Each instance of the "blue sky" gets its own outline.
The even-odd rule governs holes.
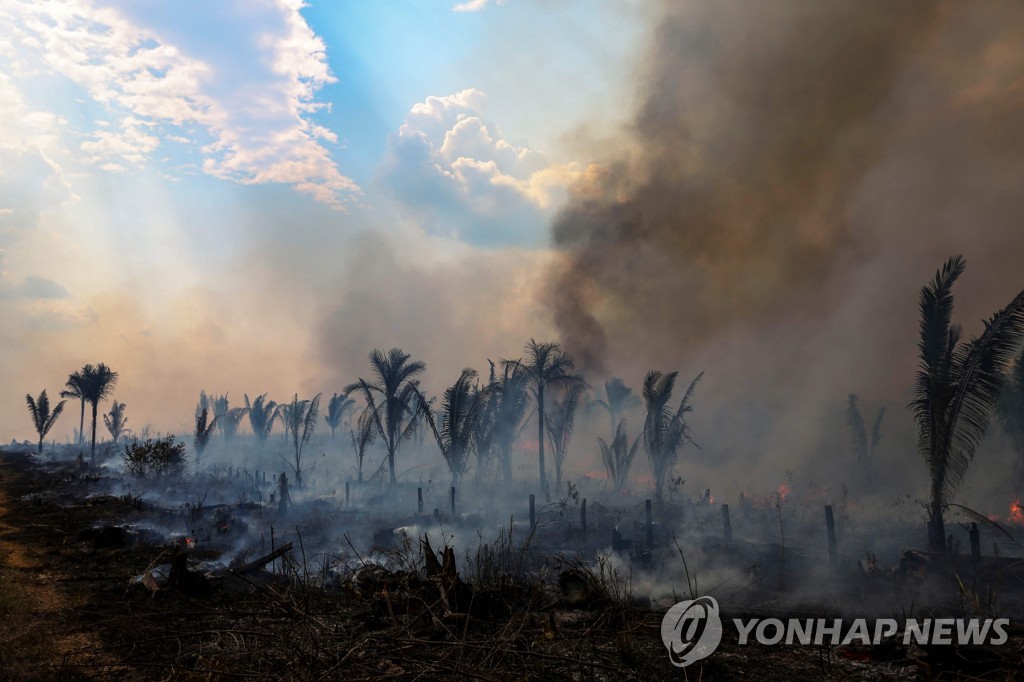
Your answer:
[[[472,355],[511,353],[530,335],[552,327],[536,303],[544,266],[555,257],[548,244],[548,224],[571,186],[586,174],[593,160],[576,133],[583,123],[595,138],[618,126],[631,107],[631,75],[645,22],[637,2],[458,2],[448,0],[162,2],[155,0],[0,0],[0,311],[5,316],[0,378],[20,387],[0,405],[0,438],[21,426],[19,393],[59,388],[66,374],[86,362],[106,361],[123,373],[122,395],[140,414],[155,410],[157,399],[145,395],[143,375],[177,377],[175,399],[186,407],[200,388],[253,392],[255,380],[282,392],[329,389],[325,377],[347,382],[371,347],[409,343],[392,318],[409,288],[421,288],[405,315],[422,315],[469,339]],[[470,287],[493,298],[511,286],[519,297],[483,313],[440,302]],[[465,365],[437,340],[419,344],[439,374]],[[340,310],[358,324],[334,328]],[[391,276],[365,291],[378,272]],[[491,331],[473,331],[492,317]]]

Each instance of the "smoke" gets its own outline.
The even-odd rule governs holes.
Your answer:
[[[1023,180],[1020,70],[1023,64],[1021,7],[923,3],[857,5],[803,2],[662,2],[639,74],[635,112],[619,138],[593,142],[613,151],[576,191],[553,225],[553,239],[563,254],[548,274],[547,299],[564,343],[591,373],[638,377],[652,367],[707,373],[696,398],[695,422],[710,470],[737,456],[778,472],[847,447],[840,412],[847,392],[890,401],[889,445],[909,471],[915,467],[911,423],[904,409],[913,380],[917,291],[946,257],[965,252],[971,265],[958,290],[957,318],[975,335],[979,318],[990,315],[1024,286],[1016,256],[1024,245],[1024,202],[1008,189]]]
[[[652,322],[676,343],[702,339],[738,321],[748,324],[768,319],[796,302],[813,304],[853,236],[845,211],[851,193],[884,150],[893,124],[878,113],[914,48],[930,28],[935,8],[924,4],[879,6],[868,12],[854,6],[826,3],[706,3],[682,7],[670,5],[656,29],[652,51],[643,67],[643,95],[630,130],[634,148],[627,158],[615,160],[582,198],[564,210],[554,226],[555,242],[571,254],[566,266],[554,274],[550,294],[565,341],[591,366],[601,367],[607,360],[606,336],[621,343]]]

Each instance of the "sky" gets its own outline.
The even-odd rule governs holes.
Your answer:
[[[893,451],[914,448],[906,403],[913,383],[917,292],[948,256],[967,255],[957,314],[970,334],[1023,287],[1022,112],[1024,105],[1022,10],[1014,4],[861,4],[549,0],[226,0],[210,3],[145,0],[0,0],[0,441],[32,437],[23,395],[60,391],[68,374],[88,362],[105,362],[121,374],[115,397],[128,404],[129,427],[187,431],[199,390],[279,397],[335,392],[366,371],[369,350],[400,346],[428,364],[424,384],[437,395],[468,365],[486,371],[486,359],[517,357],[528,338],[559,340],[578,357],[595,384],[616,373],[636,387],[647,369],[703,372],[704,407],[693,416],[704,441],[698,465],[773,476],[847,446],[840,422],[848,393],[891,407]],[[67,439],[74,420],[63,419],[53,436]],[[920,463],[901,455],[902,472]]]
[[[525,288],[550,256],[547,227],[569,184],[587,170],[569,139],[580,119],[606,126],[624,111],[608,103],[606,88],[620,89],[630,73],[623,66],[643,25],[625,2],[595,13],[588,2],[541,4],[399,0],[376,2],[90,2],[4,2],[0,4],[0,303],[4,319],[0,373],[4,386],[0,438],[24,433],[23,393],[58,392],[66,374],[85,362],[105,361],[121,374],[119,394],[158,429],[186,423],[197,390],[290,393],[329,390],[350,381],[372,348],[399,345],[424,354],[450,334],[480,337],[472,362],[515,353],[529,335],[550,332],[552,322],[529,301],[484,302],[496,289]],[[444,297],[466,297],[487,310],[451,313],[446,322],[418,309]],[[594,67],[610,74],[577,88],[578,74]],[[329,346],[324,329],[346,327],[347,342]],[[452,358],[443,365],[456,371],[469,359]],[[176,417],[160,393],[175,396]],[[446,327],[424,328],[427,316]]]

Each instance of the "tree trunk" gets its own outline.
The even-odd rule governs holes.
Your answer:
[[[94,466],[96,464],[95,455],[96,436],[97,418],[97,402],[92,402],[92,419],[91,442],[91,461]]]
[[[545,463],[544,434],[545,415],[544,408],[544,395],[543,386],[538,386],[538,407],[537,411],[538,421],[538,450],[540,481],[540,487],[547,501],[550,501],[550,493],[547,483]]]
[[[38,448],[38,454],[42,454],[43,450],[44,440],[44,435],[40,434]]]
[[[502,465],[505,484],[510,484],[512,480],[511,467],[511,450],[503,451],[502,456]]]
[[[84,443],[84,424],[85,402],[85,398],[80,398],[80,425],[78,435],[78,444],[80,445]]]
[[[388,454],[388,458],[390,477],[390,482],[393,486],[397,481],[396,470],[395,472],[394,450],[390,448]]]
[[[557,496],[561,494],[562,472],[562,468],[561,459],[558,455],[557,450],[555,453],[556,481],[555,494]]]
[[[930,514],[928,524],[928,532],[929,550],[942,552],[946,550],[945,534],[943,514],[943,503],[940,485],[933,484],[930,507]]]

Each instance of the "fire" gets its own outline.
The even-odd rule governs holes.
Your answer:
[[[785,501],[791,490],[788,484],[783,483],[779,485],[777,491],[779,499],[782,503]]]
[[[1018,524],[1024,524],[1024,510],[1018,498],[1010,504],[1008,520],[1011,522]]]

